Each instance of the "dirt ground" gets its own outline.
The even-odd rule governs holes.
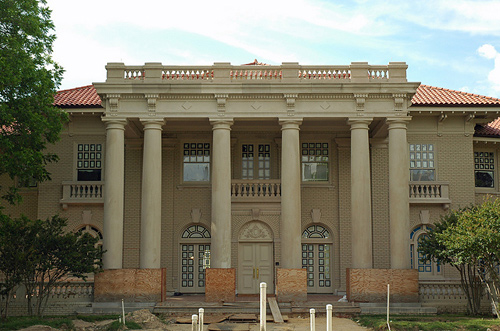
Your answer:
[[[158,317],[146,310],[140,310],[126,315],[127,321],[133,321],[142,326],[142,330],[159,331],[165,330],[170,331],[191,331],[193,326],[187,320],[186,324],[176,323],[177,318],[173,317],[168,319],[166,324],[161,321]],[[286,323],[272,323],[268,322],[266,325],[266,330],[273,331],[310,331],[310,322],[309,317],[290,317]],[[220,323],[204,324],[204,331],[214,330],[229,331],[260,331],[260,323],[245,323],[241,322],[237,323],[230,323],[226,321]],[[350,319],[333,317],[333,331],[369,330],[358,325]],[[111,321],[103,321],[92,323],[79,320],[74,320],[74,326],[77,331],[98,331],[105,330]],[[316,331],[326,331],[326,316],[317,316],[315,320]],[[62,330],[52,328],[45,326],[33,326],[20,331],[60,331]]]

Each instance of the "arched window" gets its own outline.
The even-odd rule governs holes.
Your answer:
[[[307,275],[308,293],[330,293],[332,290],[332,280],[333,266],[332,241],[330,231],[324,226],[315,224],[307,227],[302,234],[302,268],[307,270]]]
[[[205,269],[210,267],[210,240],[211,236],[209,231],[204,225],[191,225],[182,232],[180,243],[180,284],[181,292],[190,293],[203,293],[205,286]]]
[[[98,238],[98,242],[97,244],[98,246],[102,246],[103,240],[103,236],[101,231],[96,227],[92,225],[88,224],[86,225],[84,225],[75,231],[78,234],[88,233],[95,238]]]
[[[432,262],[427,262],[423,263],[421,260],[424,256],[418,252],[418,246],[421,240],[428,237],[428,233],[434,230],[430,226],[424,225],[419,225],[412,230],[410,234],[410,249],[411,269],[418,269],[421,276],[425,278],[442,275],[442,267],[440,264]]]

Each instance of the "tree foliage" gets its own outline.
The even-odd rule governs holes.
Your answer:
[[[30,180],[43,181],[50,178],[46,165],[57,160],[57,156],[46,152],[46,145],[57,141],[66,116],[63,111],[53,106],[54,96],[62,78],[63,69],[51,59],[52,45],[55,39],[53,32],[54,26],[50,17],[51,11],[47,8],[45,0],[1,0],[0,6],[0,175],[7,174],[13,179],[17,177],[22,183]],[[13,184],[2,193],[4,199],[11,203],[20,202],[20,197]]]
[[[31,221],[24,217],[17,220],[12,220],[8,217],[2,216],[0,227],[0,259],[5,262],[0,262],[0,271],[4,272],[9,278],[8,285],[2,290],[6,293],[11,293],[14,288],[21,283],[26,287],[28,310],[30,314],[42,315],[51,292],[56,286],[67,281],[70,276],[86,280],[87,274],[99,271],[102,265],[101,261],[103,252],[100,247],[96,247],[98,239],[87,233],[76,233],[63,231],[67,224],[67,220],[56,216],[44,221],[40,220]],[[5,316],[8,311],[4,311]]]
[[[455,268],[460,273],[461,283],[461,287],[467,298],[467,311],[473,315],[478,315],[480,311],[481,298],[483,287],[479,277],[480,268],[478,264],[467,261],[457,259],[454,253],[446,244],[443,238],[449,229],[455,227],[461,214],[468,209],[462,209],[448,213],[441,217],[439,221],[434,224],[434,230],[429,233],[419,241],[418,252],[424,257],[423,262],[432,261],[441,264],[449,264]]]
[[[500,260],[500,199],[488,199],[483,204],[457,211],[448,216],[436,226],[436,231],[430,236],[428,240],[424,240],[419,251],[423,254],[427,254],[426,258],[451,264],[461,271],[462,281],[465,273],[468,278],[469,285],[476,283],[484,284],[489,292],[492,305],[498,317],[500,317],[498,302],[500,295],[500,281],[498,271]]]

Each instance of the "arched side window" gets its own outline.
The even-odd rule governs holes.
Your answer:
[[[312,225],[305,229],[302,234],[302,238],[321,238],[325,239],[330,238],[330,232],[324,227],[320,225]]]
[[[302,234],[302,268],[307,270],[307,275],[308,293],[330,293],[332,288],[333,258],[331,233],[327,228],[321,225],[314,224],[307,227]]]
[[[185,230],[182,235],[182,238],[211,238],[210,233],[204,226],[200,225],[192,225]]]
[[[209,230],[204,225],[191,225],[182,232],[180,243],[180,282],[181,292],[200,293],[204,292],[205,282],[205,269],[210,268],[210,247],[211,235]]]
[[[419,244],[423,239],[428,237],[428,233],[433,231],[432,227],[425,225],[419,225],[412,230],[410,234],[410,251],[411,269],[417,269],[422,277],[442,276],[442,267],[440,264],[432,262],[427,262],[423,263],[421,260],[424,256],[418,252],[418,248]]]
[[[88,233],[95,238],[98,238],[98,242],[97,244],[98,246],[102,246],[103,242],[103,236],[101,231],[96,227],[92,225],[88,224],[86,225],[84,225],[76,230],[75,232],[78,234]]]

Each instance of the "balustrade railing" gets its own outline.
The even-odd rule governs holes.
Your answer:
[[[51,291],[48,297],[49,300],[54,301],[61,300],[82,301],[92,301],[94,293],[94,283],[89,281],[90,282],[78,281],[70,281],[72,282],[61,283],[56,285]],[[11,304],[15,304],[17,302],[24,302],[27,297],[26,288],[23,286],[19,286],[13,294],[11,298]],[[39,291],[37,288],[35,291],[35,297]],[[5,295],[3,295],[1,300],[5,300]]]
[[[252,80],[282,80],[282,71],[278,68],[270,68],[264,66],[264,67],[254,70],[246,68],[236,68],[230,71],[230,76],[231,80],[237,81]]]
[[[338,66],[340,67],[328,68],[309,68],[305,67],[298,71],[298,77],[304,80],[350,80],[351,76],[351,72],[348,66]]]
[[[231,186],[231,194],[232,198],[241,199],[264,198],[272,199],[273,198],[281,198],[281,184],[280,180],[233,180]]]
[[[70,204],[103,203],[103,196],[104,182],[90,182],[63,182],[63,196],[60,202],[63,206],[65,209],[69,203]]]
[[[451,203],[449,195],[449,182],[441,182],[421,181],[417,182],[413,181],[409,183],[409,195],[410,203],[436,203],[447,204]]]
[[[184,66],[164,65],[160,63],[147,63],[142,66],[126,66],[122,63],[110,63],[106,66],[107,70],[107,82],[118,82],[149,81],[159,83],[181,83],[185,84],[205,82],[209,83],[218,82],[224,83],[231,82],[249,83],[277,81],[284,83],[288,82],[292,83],[309,82],[313,81],[319,84],[336,82],[349,83],[406,82],[406,62],[393,62],[386,65],[370,65],[365,62],[354,62],[349,65],[307,65],[303,66],[296,63],[284,63],[280,65],[241,65],[235,66],[228,63],[216,63],[211,66]]]
[[[420,280],[419,283],[419,297],[421,302],[437,301],[448,300],[457,300],[466,299],[466,296],[461,287],[460,281],[424,281]]]

